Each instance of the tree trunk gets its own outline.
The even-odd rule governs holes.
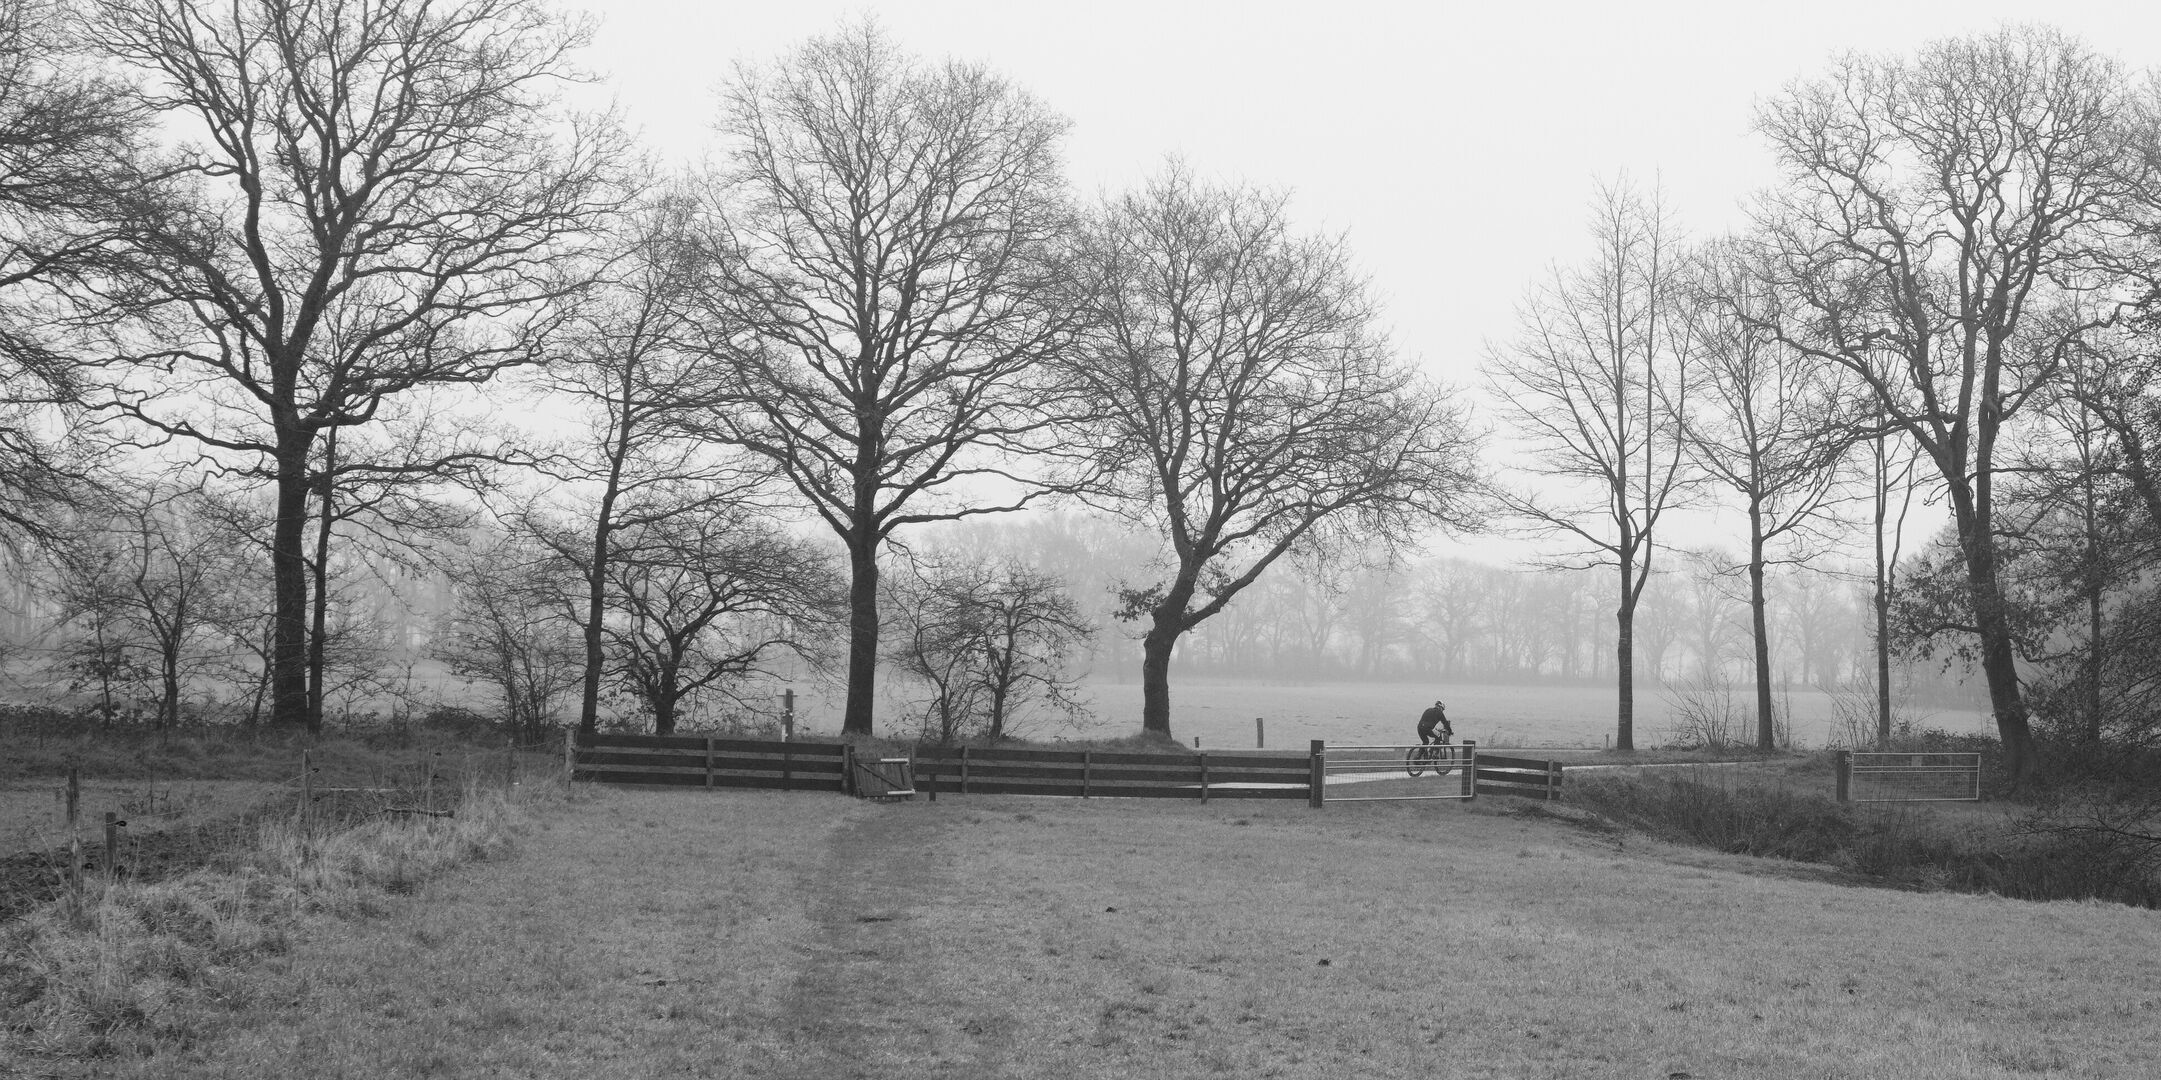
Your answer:
[[[842,735],[870,736],[873,732],[874,718],[873,699],[877,669],[879,635],[877,594],[879,574],[876,558],[876,538],[867,525],[860,525],[853,536],[847,538],[850,550],[851,580],[850,647],[847,690]]]
[[[1883,441],[1879,438],[1876,451],[1876,485],[1874,542],[1875,550],[1875,570],[1873,603],[1875,619],[1874,648],[1876,668],[1877,723],[1876,742],[1878,751],[1889,750],[1892,722],[1889,625],[1890,581],[1885,539],[1885,528],[1888,516],[1888,486]]]
[[[1980,648],[1980,658],[2006,759],[2007,781],[2014,790],[2023,785],[2032,769],[2029,716],[2022,700],[2008,615],[1999,584],[1994,546],[1984,519],[1979,519],[1972,531],[1962,530],[1962,545],[1967,563],[1969,592]]]
[[[333,472],[335,467],[336,429],[332,428],[325,438],[326,451],[318,500],[317,530],[314,548],[311,629],[308,651],[308,698],[307,727],[311,734],[320,734],[323,728],[327,627],[327,576],[334,508]]]
[[[1765,582],[1765,557],[1760,504],[1752,502],[1750,509],[1750,598],[1755,670],[1757,720],[1757,747],[1764,752],[1775,749],[1775,728],[1773,712]]]
[[[594,543],[586,577],[587,593],[587,609],[583,627],[584,661],[578,731],[590,736],[597,731],[597,710],[604,660],[605,570],[611,530],[609,524],[613,491],[604,496],[595,531]]]
[[[1633,617],[1637,605],[1630,587],[1630,566],[1624,559],[1621,569],[1622,597],[1616,612],[1617,635],[1615,654],[1617,669],[1617,729],[1615,749],[1619,751],[1633,751]]]
[[[275,518],[272,545],[273,589],[273,641],[271,655],[271,723],[279,727],[304,728],[308,722],[307,629],[309,584],[305,537],[309,501],[308,452],[312,436],[282,423],[276,460]]]
[[[677,718],[679,694],[670,686],[657,686],[652,694],[653,720],[653,729],[655,735],[671,735],[675,730]]]
[[[161,670],[163,697],[160,707],[159,729],[168,731],[178,724],[179,712],[180,682],[179,674],[180,662],[178,635],[161,650]]]
[[[1143,639],[1142,683],[1143,699],[1142,734],[1171,738],[1170,721],[1170,697],[1168,678],[1172,654],[1179,632],[1176,619],[1158,614]]]

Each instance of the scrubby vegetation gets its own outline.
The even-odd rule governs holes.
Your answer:
[[[551,788],[530,784],[515,794],[467,788],[453,816],[374,816],[347,828],[303,827],[291,816],[261,823],[252,843],[235,847],[202,869],[157,882],[88,880],[81,891],[0,928],[0,1055],[54,1063],[95,1058],[130,1048],[137,1052],[190,1036],[179,1018],[205,1003],[242,1003],[257,991],[249,966],[264,956],[284,952],[293,933],[315,919],[364,917],[380,913],[389,897],[413,892],[427,879],[452,866],[498,856],[508,848],[523,816],[516,802]]]
[[[1780,773],[1687,771],[1636,775],[1582,774],[1569,781],[1569,804],[1591,811],[1610,826],[1735,854],[1827,864],[1866,880],[1903,887],[1992,893],[2027,900],[2094,899],[2161,908],[2161,841],[2150,824],[2157,819],[2130,789],[2089,787],[2059,790],[2033,804],[1984,817],[1939,812],[1927,804],[1840,804],[1820,792],[1823,785]],[[1795,765],[1802,773],[1830,769],[1826,754]]]

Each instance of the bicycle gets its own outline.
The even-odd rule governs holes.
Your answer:
[[[1413,748],[1407,752],[1405,762],[1408,775],[1416,777],[1429,770],[1437,777],[1445,776],[1454,771],[1460,764],[1455,748],[1442,741]]]

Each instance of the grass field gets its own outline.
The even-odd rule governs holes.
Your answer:
[[[1173,734],[1188,745],[1197,734],[1205,747],[1233,748],[1254,746],[1254,718],[1264,718],[1269,746],[1299,747],[1316,738],[1338,743],[1398,743],[1411,741],[1418,713],[1435,699],[1445,700],[1456,735],[1491,745],[1600,748],[1614,733],[1616,704],[1611,686],[1393,683],[1387,682],[1283,683],[1198,678],[1177,680],[1172,687]],[[1094,681],[1087,685],[1093,719],[1074,734],[1089,737],[1128,735],[1139,729],[1140,689],[1137,684]],[[1821,748],[1829,744],[1836,712],[1829,694],[1799,690],[1779,696],[1780,707],[1790,709],[1795,740],[1803,747]],[[1640,750],[1658,745],[1672,736],[1671,695],[1655,688],[1639,688],[1636,705],[1636,744]],[[1993,731],[1992,719],[1973,709],[1916,710],[1916,723],[1956,732]]]
[[[2150,910],[1845,888],[1819,867],[1751,860],[1584,832],[1489,802],[1306,807],[973,797],[877,806],[812,794],[581,790],[575,802],[540,808],[514,854],[430,882],[376,919],[320,924],[258,969],[250,993],[180,1022],[161,1054],[86,1064],[86,1072],[147,1077],[499,1077],[1006,1078],[1127,1077],[1872,1078],[2147,1077],[2161,1050],[2161,925]]]

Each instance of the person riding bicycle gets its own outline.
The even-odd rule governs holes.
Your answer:
[[[1444,744],[1452,742],[1453,738],[1452,728],[1446,716],[1444,703],[1438,700],[1422,713],[1417,724],[1417,731],[1421,744]]]

